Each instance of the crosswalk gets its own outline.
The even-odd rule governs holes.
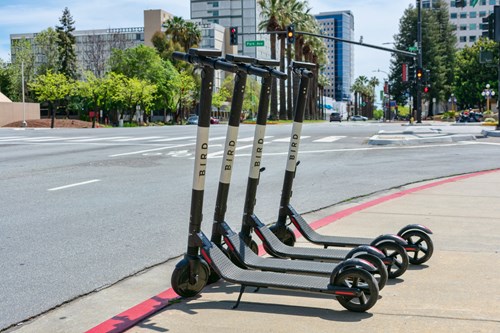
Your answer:
[[[98,143],[107,144],[154,144],[152,145],[173,144],[195,142],[196,136],[165,137],[157,136],[104,136],[100,137],[90,136],[65,137],[61,136],[49,136],[31,137],[19,135],[20,136],[10,136],[0,137],[0,144],[17,143],[64,143],[69,144],[73,143],[84,144],[100,144]],[[318,143],[331,143],[345,138],[345,136],[329,136],[323,137],[301,136],[301,141],[308,141]],[[265,136],[265,143],[290,143],[290,137],[283,137]],[[239,143],[249,143],[253,142],[254,136],[237,138]],[[210,138],[209,141],[221,141],[226,140],[224,136]]]

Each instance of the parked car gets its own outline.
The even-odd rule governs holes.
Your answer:
[[[197,115],[194,115],[190,116],[187,120],[187,124],[190,125],[198,125],[198,119],[199,117]]]
[[[210,124],[219,124],[220,122],[218,118],[214,117],[210,117]]]
[[[360,115],[355,115],[351,116],[350,120],[355,121],[364,121],[368,120],[368,118]]]
[[[338,112],[332,112],[330,115],[330,122],[335,121],[341,122],[342,120],[341,114]]]

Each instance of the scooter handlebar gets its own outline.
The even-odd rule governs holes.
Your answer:
[[[278,70],[272,69],[270,72],[271,76],[275,77],[281,80],[286,80],[288,76],[287,74]]]
[[[265,69],[262,68],[249,65],[245,65],[246,72],[251,75],[255,75],[261,77],[269,77],[270,75],[269,71]]]
[[[194,64],[199,64],[212,67],[212,68],[230,72],[236,72],[238,69],[237,65],[230,63],[226,61],[222,58],[214,58],[202,56],[194,55],[176,51],[172,53],[172,58],[178,60],[188,62]]]

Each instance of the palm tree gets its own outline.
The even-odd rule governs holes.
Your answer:
[[[375,87],[379,85],[380,83],[379,79],[376,77],[374,76],[369,80],[368,85],[369,87],[371,92],[370,95],[369,107],[368,111],[369,115],[369,118],[373,118],[373,113],[375,97]]]
[[[262,21],[259,25],[259,29],[268,32],[275,32],[281,30],[280,24],[278,19],[283,11],[283,6],[284,0],[258,0],[258,4],[261,8],[260,16],[262,17]],[[271,112],[270,119],[278,119],[277,108],[277,92],[276,79],[273,79],[273,82],[271,92]],[[270,37],[271,49],[271,58],[276,60],[276,34],[271,33]]]
[[[192,47],[197,45],[201,40],[201,32],[197,25],[192,22],[186,22],[183,18],[174,16],[172,19],[165,21],[164,26],[166,28],[165,35],[170,37],[173,42],[179,44],[183,46],[185,53]]]

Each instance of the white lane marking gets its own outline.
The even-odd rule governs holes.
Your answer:
[[[151,136],[149,137],[136,137],[121,139],[117,139],[113,141],[118,142],[122,142],[137,141],[144,140],[155,139],[162,138],[158,136]]]
[[[57,139],[57,137],[50,136],[48,137],[39,137],[27,138],[21,139],[24,141],[35,142],[44,141],[52,139]]]
[[[290,141],[290,137],[286,137],[288,138],[284,138],[272,140],[272,142],[284,142],[289,143]],[[301,140],[304,139],[306,139],[310,137],[311,136],[301,136]]]
[[[92,180],[91,180],[83,182],[72,184],[67,185],[53,188],[47,190],[50,191],[55,191],[64,189],[79,186],[84,185],[101,181],[100,179],[94,179]]]
[[[73,142],[90,142],[99,141],[110,140],[123,139],[128,137],[121,136],[117,136],[115,137],[101,137],[97,138],[81,139],[74,140],[72,139]]]
[[[25,138],[25,136],[18,136],[14,137],[2,137],[1,136],[0,141],[8,141],[19,140]]]
[[[154,140],[150,140],[153,142],[163,142],[176,141],[192,139],[197,138],[194,136],[186,136],[184,137],[180,137],[166,138]]]
[[[500,145],[500,143],[490,142],[485,142],[469,141],[459,141],[459,143],[473,145]]]
[[[387,150],[402,149],[414,149],[429,148],[442,147],[457,146],[464,145],[461,143],[449,143],[451,144],[431,145],[409,146],[402,146],[380,147],[353,148],[345,149],[330,149],[320,150],[304,151],[300,151],[300,154],[310,154],[325,153],[334,152],[369,151]],[[264,153],[265,156],[272,156],[287,155],[289,152],[280,152],[276,153]],[[245,154],[239,154],[236,156],[251,156],[251,154]]]
[[[323,142],[330,143],[344,138],[347,136],[327,136],[329,137],[320,138],[322,139],[313,140],[313,142]]]
[[[207,158],[211,158],[220,157],[220,155],[223,155],[224,151],[223,149],[222,151],[218,151],[213,153],[209,153],[207,156]],[[252,147],[252,144],[248,145],[242,146],[239,147],[236,147],[235,150],[236,151]]]
[[[195,145],[195,142],[192,143],[184,144],[158,148],[145,150],[138,151],[132,152],[124,153],[109,155],[109,157],[127,156],[129,155],[142,154],[154,151],[157,151],[182,147],[193,145]]]
[[[209,141],[213,141],[225,139],[227,138],[224,136],[219,136],[221,137],[217,137],[209,138]]]
[[[28,141],[37,142],[45,142],[56,141],[69,140],[85,138],[89,138],[87,137],[76,137],[72,138],[62,137],[52,137],[54,138],[37,139],[33,139]]]
[[[253,142],[254,138],[252,135],[251,137],[241,138],[243,139],[238,139],[238,142]],[[264,140],[275,137],[273,136],[266,136],[265,135]]]

